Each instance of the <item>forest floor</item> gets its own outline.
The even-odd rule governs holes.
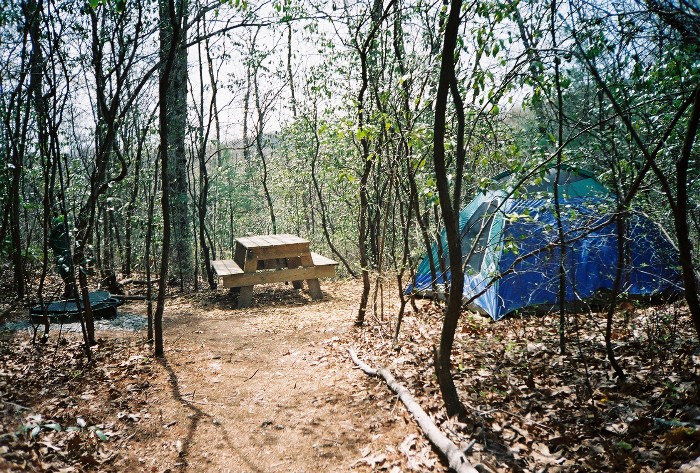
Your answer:
[[[461,320],[453,356],[456,383],[467,412],[465,418],[446,420],[432,366],[432,351],[441,327],[440,307],[423,300],[404,317],[398,346],[391,341],[397,305],[393,299],[377,302],[385,317],[372,317],[363,328],[353,327],[360,290],[357,281],[323,281],[324,299],[318,302],[284,284],[256,287],[251,308],[236,309],[234,297],[225,292],[169,295],[164,319],[165,358],[155,359],[142,331],[102,330],[91,362],[87,361],[77,333],[61,333],[55,325],[46,344],[34,343],[28,330],[3,332],[0,348],[0,471],[289,472],[364,471],[446,471],[445,463],[424,438],[405,408],[381,379],[369,377],[355,367],[346,350],[353,347],[371,367],[386,367],[410,390],[434,421],[482,471],[700,471],[700,353],[685,307],[674,304],[635,310],[626,323],[620,314],[613,331],[615,350],[627,377],[624,381],[616,380],[604,355],[604,314],[569,315],[568,353],[560,356],[557,315],[511,317],[499,322],[465,312]],[[144,317],[145,304],[130,302],[119,310]],[[26,317],[26,307],[5,314],[8,321]]]

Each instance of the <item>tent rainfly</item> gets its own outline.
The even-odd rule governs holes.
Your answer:
[[[559,270],[562,254],[558,239],[558,229],[554,201],[554,184],[557,174],[555,169],[549,169],[514,189],[516,177],[508,172],[495,177],[493,188],[480,192],[460,213],[460,230],[465,278],[463,296],[472,308],[497,320],[518,309],[552,307],[559,303]],[[588,172],[566,167],[559,172],[558,190],[564,245],[565,291],[567,304],[599,299],[602,294],[613,289],[618,263],[618,229],[614,195]],[[682,282],[678,262],[678,252],[663,229],[639,212],[630,211],[623,220],[625,256],[620,291],[632,297],[643,296],[675,295],[682,292]],[[424,257],[407,292],[426,294],[444,291],[444,284],[450,277],[445,230],[442,231],[443,264],[439,261],[437,244],[433,245],[431,254]]]

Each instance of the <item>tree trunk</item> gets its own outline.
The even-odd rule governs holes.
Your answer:
[[[35,4],[33,8],[27,3],[24,10],[25,23],[22,33],[22,48],[20,69],[16,88],[11,91],[9,100],[10,104],[4,118],[8,136],[8,158],[7,162],[10,166],[10,181],[8,191],[9,202],[3,219],[2,232],[9,226],[10,232],[10,243],[9,251],[14,273],[14,285],[18,300],[24,299],[25,294],[24,262],[21,252],[23,245],[21,239],[21,217],[20,206],[21,198],[20,191],[29,120],[30,116],[30,107],[26,104],[31,98],[22,92],[33,62],[27,55],[29,31],[33,26],[38,28],[37,8]],[[4,241],[5,235],[1,235]]]
[[[154,176],[153,189],[148,198],[148,205],[145,236],[145,268],[147,288],[146,287],[147,311],[147,340],[152,344],[154,340],[154,332],[153,321],[154,317],[153,310],[153,303],[151,277],[151,257],[153,226],[153,221],[155,201],[158,190],[158,178],[159,174],[158,165],[158,158],[156,158],[153,174]]]
[[[154,338],[155,344],[154,351],[156,356],[162,357],[164,353],[162,318],[164,310],[167,282],[171,241],[170,197],[171,196],[169,171],[170,145],[173,136],[169,126],[171,119],[169,108],[173,101],[168,97],[171,92],[171,75],[173,75],[175,61],[182,42],[182,33],[181,24],[183,20],[184,0],[179,0],[177,10],[174,0],[161,0],[160,4],[161,30],[161,41],[160,48],[162,67],[159,82],[159,115],[160,137],[161,175],[161,204],[163,223],[162,249],[159,288],[156,309],[154,316]],[[184,212],[185,224],[187,223],[187,213]]]
[[[161,19],[161,42],[165,45],[173,44],[174,51],[169,53],[174,54],[172,69],[169,76],[167,96],[168,139],[167,144],[169,172],[169,201],[171,216],[172,252],[170,257],[182,291],[191,282],[193,271],[192,237],[189,204],[187,169],[187,158],[185,148],[185,142],[187,118],[187,60],[186,36],[182,30],[176,37],[174,31],[175,27],[167,22],[170,1],[161,1],[164,9]],[[187,17],[187,0],[179,0],[173,5],[175,18],[185,24]],[[168,52],[161,51],[161,61],[166,60]],[[164,177],[161,182],[165,185]]]
[[[554,60],[555,84],[557,99],[557,139],[556,162],[556,174],[553,186],[557,234],[559,250],[559,266],[558,270],[559,286],[559,336],[560,354],[566,354],[566,263],[567,250],[564,241],[565,237],[562,223],[560,197],[559,181],[561,173],[562,161],[564,107],[560,73],[560,58],[555,55]],[[557,41],[555,23],[557,8],[556,0],[552,0],[550,6],[550,31],[552,38],[552,49],[557,52]]]
[[[362,84],[358,93],[357,108],[358,131],[361,149],[362,170],[359,193],[360,205],[358,222],[359,254],[363,288],[355,324],[359,326],[364,324],[371,285],[369,274],[369,264],[367,240],[369,235],[368,226],[370,222],[369,195],[368,184],[374,161],[370,154],[370,140],[365,130],[367,105],[365,101],[365,95],[370,85],[371,63],[372,51],[376,36],[383,19],[381,0],[374,0],[371,13],[372,21],[370,30],[364,42],[360,45],[356,45],[360,58]],[[395,2],[390,2],[390,6]]]
[[[317,160],[320,154],[320,139],[318,133],[318,121],[316,115],[317,111],[314,107],[314,121],[312,122],[307,119],[308,126],[314,137],[314,146],[310,164],[312,183],[319,203],[323,233],[327,243],[333,255],[340,259],[348,272],[352,277],[356,277],[356,274],[351,267],[346,259],[341,252],[337,250],[331,239],[328,227],[326,206],[322,195],[321,188],[318,181],[316,167]]]
[[[262,165],[262,186],[269,212],[272,234],[277,234],[277,228],[276,219],[273,202],[268,183],[268,170],[264,147],[264,126],[267,118],[261,104],[257,70],[259,69],[256,66],[253,78],[254,93],[257,116],[257,127],[255,139],[256,146]]]
[[[208,206],[208,196],[210,184],[207,166],[206,152],[206,148],[213,120],[217,120],[216,116],[217,112],[216,102],[217,98],[217,82],[215,76],[209,48],[209,40],[205,41],[205,47],[207,59],[207,67],[212,94],[210,101],[209,112],[209,120],[205,133],[203,120],[204,114],[203,87],[202,88],[202,95],[200,103],[201,110],[199,154],[200,191],[198,200],[199,242],[204,260],[204,266],[206,273],[207,281],[211,290],[216,289],[216,282],[211,264],[211,250],[206,237],[206,222]],[[204,80],[202,72],[203,65],[200,57],[200,83],[203,84]],[[221,145],[217,142],[217,147]]]
[[[135,130],[138,138],[135,156],[133,178],[132,186],[128,202],[126,207],[125,224],[124,249],[124,264],[122,265],[123,271],[126,276],[130,276],[132,269],[132,221],[139,193],[139,187],[141,182],[140,177],[142,166],[145,140],[152,121],[155,117],[155,113],[151,115],[141,130]]]
[[[439,347],[435,353],[435,369],[448,417],[460,416],[464,412],[451,373],[451,353],[462,304],[462,290],[464,283],[464,275],[462,264],[461,244],[459,232],[459,207],[460,201],[456,186],[454,200],[450,197],[448,175],[445,163],[446,118],[448,94],[455,77],[454,53],[460,24],[462,0],[453,0],[450,6],[449,14],[445,28],[440,73],[435,105],[434,148],[435,171],[442,215],[445,225],[451,274],[448,301],[445,311]],[[455,172],[454,179],[455,183],[461,182],[462,175]]]
[[[615,277],[612,292],[609,299],[609,305],[606,322],[605,339],[606,354],[616,375],[620,381],[624,381],[625,375],[615,356],[614,350],[612,344],[612,325],[618,298],[623,281],[623,272],[625,264],[625,249],[626,231],[625,218],[626,214],[622,213],[618,213],[616,217],[617,245],[617,261]]]
[[[294,82],[294,78],[292,66],[292,23],[288,21],[287,25],[288,29],[287,44],[287,72],[290,90],[290,99],[292,110],[292,115],[295,119],[297,116],[297,107],[295,93]]]
[[[678,242],[685,294],[692,320],[699,338],[700,338],[700,283],[693,262],[693,247],[690,237],[688,217],[689,207],[689,198],[687,190],[688,182],[688,176],[692,155],[693,146],[698,134],[698,129],[700,121],[700,87],[697,87],[694,92],[695,97],[691,114],[686,131],[683,147],[675,165],[676,173],[676,204],[673,215]]]
[[[29,93],[34,103],[37,125],[38,147],[43,174],[42,255],[43,262],[37,290],[37,295],[41,306],[44,307],[43,291],[50,260],[49,253],[49,235],[54,202],[55,168],[53,157],[50,152],[50,133],[56,131],[54,126],[49,126],[47,105],[43,92],[43,83],[44,65],[41,41],[40,17],[43,6],[43,1],[28,0],[25,5],[25,18],[29,26],[29,30],[32,47],[31,72],[29,87]],[[48,338],[50,324],[48,314],[44,311],[42,319],[44,329],[43,342]]]

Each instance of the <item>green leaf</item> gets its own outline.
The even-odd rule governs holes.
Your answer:
[[[54,430],[58,432],[61,432],[62,428],[61,428],[60,424],[53,422],[55,423],[48,423],[43,425],[43,427]]]
[[[632,450],[633,446],[630,444],[624,441],[621,441],[617,443],[617,447],[623,450],[629,451]]]
[[[95,429],[95,435],[102,441],[107,441],[108,439],[108,438],[103,431],[99,429]]]

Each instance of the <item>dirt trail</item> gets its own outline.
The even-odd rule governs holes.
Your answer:
[[[326,297],[321,301],[309,301],[308,296],[283,285],[266,287],[255,293],[253,306],[243,310],[231,308],[234,303],[229,297],[209,297],[193,306],[190,300],[171,300],[167,305],[165,325],[166,357],[150,387],[149,412],[152,423],[152,433],[141,438],[140,467],[154,471],[182,468],[191,471],[267,472],[356,471],[370,470],[372,456],[400,457],[396,448],[406,436],[416,433],[416,429],[403,413],[401,406],[375,399],[373,388],[386,400],[386,387],[360,373],[344,355],[341,338],[352,329],[352,310],[358,299],[357,289],[346,284],[327,282],[323,286]]]

